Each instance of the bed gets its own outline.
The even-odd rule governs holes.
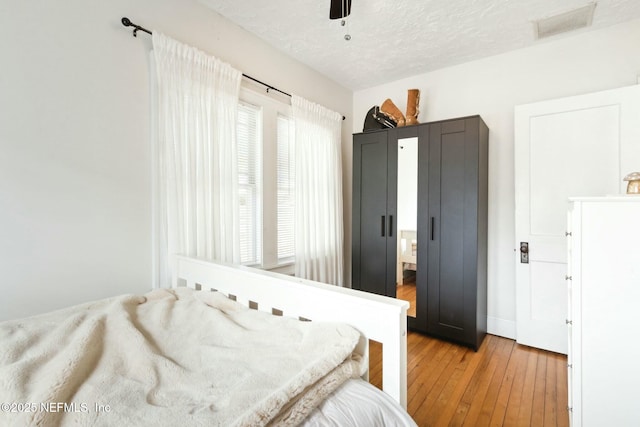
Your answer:
[[[0,381],[0,425],[151,425],[342,425],[415,425],[406,412],[406,316],[407,302],[248,268],[178,256],[175,261],[176,280],[172,290],[155,290],[143,296],[127,295],[89,303],[30,318],[0,323]],[[357,377],[367,379],[369,338],[383,343],[383,393]]]
[[[401,286],[404,282],[404,270],[412,270],[415,272],[417,268],[417,230],[399,230],[397,245],[397,268],[396,270],[397,274],[396,283]]]

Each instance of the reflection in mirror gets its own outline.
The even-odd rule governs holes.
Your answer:
[[[396,281],[397,285],[396,292],[397,298],[409,301],[410,307],[407,314],[412,317],[416,317],[416,282],[417,260],[417,207],[418,159],[418,137],[398,139],[397,206],[397,260]]]

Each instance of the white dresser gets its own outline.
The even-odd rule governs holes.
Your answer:
[[[640,426],[640,195],[596,198],[572,198],[570,203],[568,240],[569,260],[567,278],[569,297],[568,323],[569,339],[568,363],[569,413],[572,426],[598,427],[605,426]]]

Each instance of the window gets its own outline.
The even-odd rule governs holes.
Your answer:
[[[237,147],[239,206],[240,261],[244,264],[261,264],[262,253],[261,242],[262,238],[261,209],[260,195],[261,191],[261,164],[260,145],[261,113],[260,108],[246,103],[241,103],[238,108],[237,129]]]
[[[295,160],[293,121],[290,117],[290,105],[275,100],[270,97],[243,89],[241,93],[242,101],[238,110],[238,121],[237,125],[240,233],[241,263],[269,269],[276,268],[292,264],[294,257],[294,195]]]

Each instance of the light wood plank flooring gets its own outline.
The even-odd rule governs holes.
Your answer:
[[[416,286],[415,282],[411,282],[396,286],[396,298],[410,302],[410,306],[407,312],[407,316],[416,317]]]
[[[408,412],[420,427],[435,426],[530,426],[540,427],[553,426],[561,427],[568,426],[567,401],[566,356],[519,345],[512,340],[491,335],[487,335],[477,353],[465,347],[411,332],[408,336]],[[380,388],[382,375],[381,368],[381,344],[372,341],[370,348],[370,382]]]

